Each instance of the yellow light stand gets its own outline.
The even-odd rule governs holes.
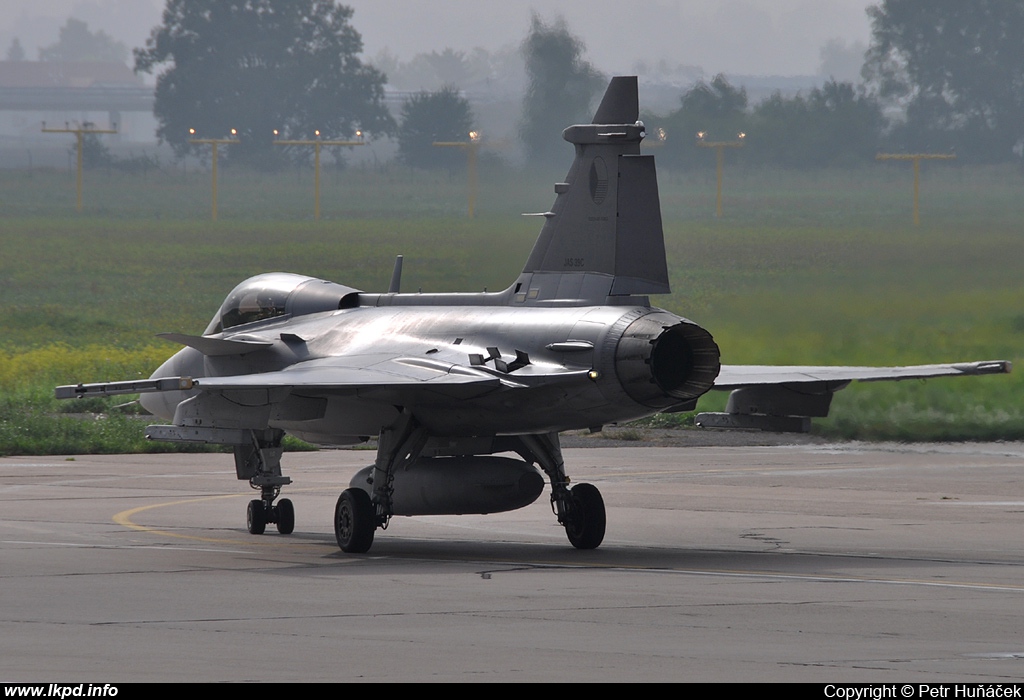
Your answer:
[[[76,135],[77,141],[76,197],[76,210],[80,212],[82,208],[83,155],[84,134],[117,134],[116,129],[96,129],[90,122],[85,122],[80,126],[71,128],[66,122],[65,128],[46,128],[46,122],[42,122],[42,133],[72,133]]]
[[[362,132],[357,130],[356,135],[361,139],[357,141],[337,140],[320,140],[320,131],[315,131],[316,138],[308,140],[273,140],[274,145],[289,146],[314,146],[314,168],[315,172],[314,183],[314,220],[320,220],[320,152],[322,146],[356,146],[367,145],[362,139]]]
[[[452,147],[465,149],[467,156],[467,178],[468,200],[468,218],[474,218],[475,206],[478,185],[477,164],[477,155],[482,143],[479,131],[469,131],[469,141],[439,142],[433,142],[432,145],[436,147]]]
[[[218,171],[218,147],[222,144],[237,144],[241,141],[234,137],[238,134],[235,129],[231,129],[232,138],[211,139],[190,138],[188,143],[197,144],[204,144],[212,146],[212,175],[211,198],[211,208],[212,220],[216,221],[218,218],[218,195],[217,191]],[[195,134],[195,129],[189,129],[190,134]]]
[[[900,154],[880,153],[876,155],[876,160],[880,161],[887,160],[909,160],[913,161],[914,180],[913,201],[913,222],[914,226],[920,226],[919,201],[919,186],[920,162],[922,159],[929,160],[941,160],[956,159],[955,154]]]
[[[697,146],[704,148],[712,148],[716,150],[717,166],[716,172],[717,176],[716,218],[721,218],[723,214],[722,201],[723,169],[724,165],[724,149],[729,148],[738,148],[743,146],[746,134],[741,132],[737,135],[737,139],[733,141],[705,141],[706,132],[702,131],[697,133]]]

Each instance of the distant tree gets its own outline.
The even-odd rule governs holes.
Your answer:
[[[854,41],[848,45],[843,39],[830,39],[823,45],[819,51],[820,64],[818,74],[823,77],[841,82],[856,82],[860,80],[861,72],[867,47],[861,41]]]
[[[1024,26],[1024,3],[1014,0],[886,0],[867,9],[872,22],[872,37],[863,74],[881,98],[906,110],[906,123],[894,131],[895,146],[912,150],[943,150],[955,145],[959,156],[975,160],[998,161],[1012,158],[1014,150],[1024,146]]]
[[[582,41],[570,33],[564,20],[560,17],[551,25],[546,24],[535,13],[532,18],[530,31],[522,46],[526,67],[528,86],[523,102],[520,136],[531,160],[560,162],[565,158],[560,136],[563,129],[575,123],[588,122],[591,116],[590,109],[595,96],[604,83],[604,77],[582,58],[585,47]]]
[[[476,49],[472,51],[471,59],[476,66],[482,64],[486,58],[486,72],[482,77],[490,87],[505,91],[509,95],[519,96],[525,93],[527,82],[524,57],[520,47],[512,45],[507,45],[485,55]]]
[[[368,63],[384,74],[386,79],[387,84],[394,85],[394,78],[401,64],[397,56],[384,46]]]
[[[435,91],[447,85],[456,85],[462,88],[487,81],[496,74],[502,72],[504,57],[500,51],[492,54],[485,49],[478,47],[471,50],[468,55],[464,52],[446,48],[442,52],[418,53],[409,62],[402,62],[385,47],[374,56],[372,63],[387,74],[389,85],[400,90]]]
[[[458,149],[436,147],[431,144],[436,141],[467,141],[473,124],[473,116],[469,103],[454,86],[447,86],[436,92],[420,92],[405,102],[402,109],[402,121],[398,132],[399,152],[403,161],[410,165],[425,168],[446,167],[452,169],[465,162],[465,154]]]
[[[681,98],[681,112],[693,118],[710,122],[718,122],[734,120],[746,110],[748,103],[746,91],[742,86],[738,89],[732,86],[722,74],[717,74],[709,84],[701,80]]]
[[[425,59],[423,54],[417,54],[411,61],[401,62],[394,55],[378,53],[373,62],[376,66],[380,60],[380,65],[388,65],[386,72],[388,83],[392,88],[405,91],[418,91],[425,90],[429,91],[440,87],[437,77],[432,68]]]
[[[89,133],[83,134],[82,143],[82,159],[83,167],[90,170],[113,165],[115,161],[109,149],[100,139],[96,134]],[[77,142],[70,150],[73,155],[77,153]]]
[[[700,81],[682,96],[680,108],[666,117],[664,126],[669,136],[664,160],[685,167],[704,166],[704,158],[713,158],[713,155],[701,154],[696,145],[697,132],[706,132],[710,141],[734,140],[739,132],[748,131],[747,96],[745,89],[732,86],[724,76],[719,74],[709,82]]]
[[[808,99],[809,110],[813,123],[813,132],[818,142],[812,150],[817,156],[821,165],[836,165],[871,159],[875,156],[884,131],[885,124],[880,105],[876,99],[856,90],[852,83],[829,80],[820,88],[812,89]]]
[[[144,49],[135,49],[135,71],[149,73],[161,66],[168,66],[158,75],[154,112],[160,123],[157,134],[180,154],[189,151],[189,128],[194,128],[199,137],[223,137],[235,128],[242,143],[231,156],[258,161],[270,157],[274,129],[279,129],[279,138],[312,138],[317,129],[326,138],[352,138],[357,128],[374,135],[394,133],[395,123],[383,102],[385,74],[361,61],[362,39],[350,23],[352,10],[331,0],[167,0],[161,25],[154,29]]]
[[[454,50],[446,47],[440,54],[434,51],[426,55],[426,59],[437,76],[445,85],[465,85],[471,71],[464,52]]]
[[[817,138],[806,139],[813,119],[808,101],[800,94],[788,97],[777,91],[755,106],[751,114],[750,139],[745,145],[744,158],[751,162],[786,167],[802,167],[807,165],[810,142]]]
[[[747,144],[744,161],[791,167],[817,167],[851,165],[870,161],[874,156],[883,137],[884,121],[879,104],[876,99],[856,91],[852,83],[841,83],[831,79],[821,87],[813,89],[805,99],[801,94],[787,99],[778,92],[754,108],[749,128],[753,136]]]
[[[50,62],[108,62],[125,63],[129,54],[126,45],[114,39],[101,30],[94,33],[89,31],[87,23],[74,18],[69,18],[64,26],[60,28],[58,42],[39,50],[39,60]]]
[[[25,52],[19,40],[16,36],[12,41],[8,49],[6,56],[6,60],[16,62],[24,60],[25,56]]]

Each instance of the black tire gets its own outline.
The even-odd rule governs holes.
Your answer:
[[[247,510],[247,526],[249,534],[260,535],[264,534],[267,522],[266,511],[262,501],[253,499],[249,502]]]
[[[351,488],[343,491],[337,502],[334,521],[336,538],[339,546],[345,553],[364,553],[369,550],[372,544],[376,527],[374,509],[368,494],[361,489]]]
[[[606,513],[603,499],[598,489],[591,484],[581,483],[571,489],[572,507],[570,516],[565,524],[566,533],[571,544],[578,549],[595,549],[602,543],[606,528]]]
[[[280,534],[285,535],[289,535],[294,531],[295,515],[293,503],[288,499],[281,499],[276,506],[277,514],[277,529]]]

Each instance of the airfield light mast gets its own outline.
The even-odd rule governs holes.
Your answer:
[[[924,159],[929,160],[935,159],[939,160],[956,159],[955,154],[939,154],[935,153],[923,154],[902,154],[880,153],[876,155],[876,160],[880,161],[885,160],[913,160],[914,181],[913,204],[913,222],[914,226],[920,226],[919,203],[919,186],[920,160]]]
[[[314,220],[320,220],[320,152],[322,146],[355,146],[366,145],[361,129],[356,131],[357,141],[345,140],[321,140],[319,130],[314,130],[315,138],[310,140],[273,140],[274,145],[291,146],[314,146],[314,168],[315,172],[314,183]],[[278,136],[278,130],[274,129],[274,136]]]
[[[435,142],[431,144],[436,147],[454,147],[464,149],[467,153],[468,202],[468,218],[474,218],[475,204],[477,193],[477,154],[482,144],[480,131],[473,130],[468,133],[469,141]]]
[[[652,138],[645,139],[642,143],[642,146],[646,148],[657,148],[665,146],[667,141],[667,132],[663,127],[659,127],[652,130],[651,134]]]
[[[77,140],[76,198],[76,210],[82,212],[83,151],[84,139],[84,134],[117,134],[116,123],[112,129],[98,129],[90,122],[84,122],[73,129],[66,121],[63,129],[47,128],[44,120],[42,127],[42,133],[75,133]]]
[[[717,163],[717,186],[716,209],[716,218],[721,218],[723,214],[722,205],[722,191],[723,175],[724,153],[724,148],[738,148],[743,146],[746,135],[744,132],[739,132],[735,141],[705,141],[707,131],[701,131],[697,133],[697,147],[712,148],[716,149]]]
[[[190,138],[188,143],[197,144],[208,144],[212,146],[212,220],[217,221],[218,215],[217,200],[218,202],[217,188],[218,146],[221,144],[237,144],[241,142],[237,137],[237,129],[231,128],[231,138],[213,139]],[[196,133],[194,128],[189,128],[189,134],[193,135]]]

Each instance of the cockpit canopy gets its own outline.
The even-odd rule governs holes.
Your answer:
[[[358,290],[324,280],[289,273],[275,272],[260,275],[247,279],[232,290],[207,328],[203,335],[215,334],[242,325],[284,316],[297,316],[358,306]]]

